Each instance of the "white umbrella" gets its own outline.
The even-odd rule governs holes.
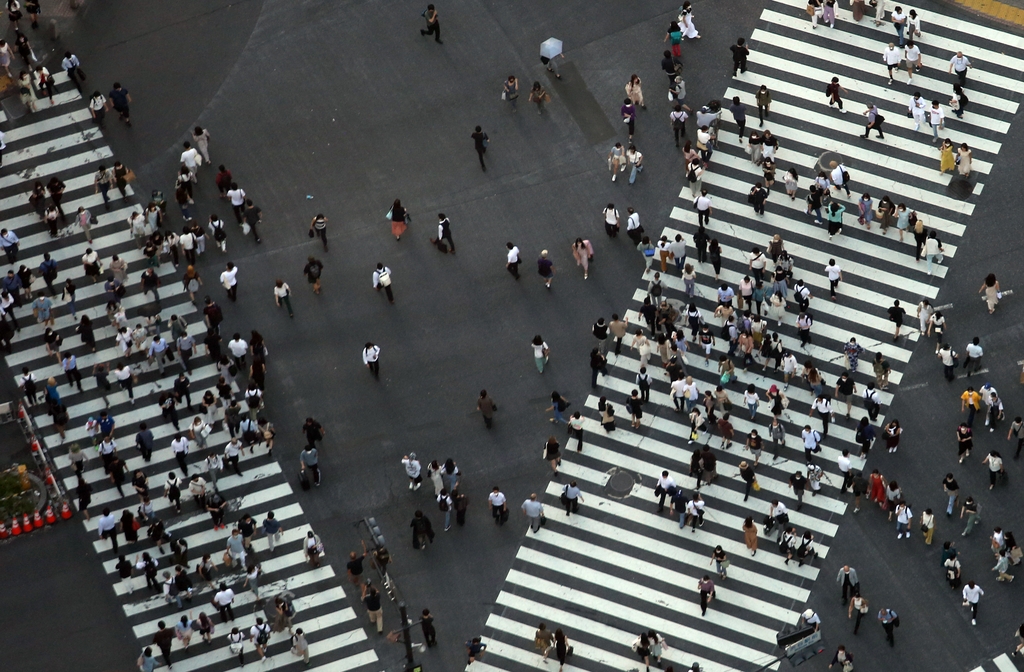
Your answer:
[[[541,44],[540,55],[543,57],[551,59],[562,53],[562,41],[553,37],[546,40]]]

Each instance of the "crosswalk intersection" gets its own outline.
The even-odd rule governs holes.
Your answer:
[[[68,453],[77,444],[88,456],[81,478],[92,486],[91,519],[78,518],[95,539],[93,546],[138,641],[139,651],[152,644],[159,620],[172,626],[183,614],[205,612],[216,622],[212,643],[206,646],[197,634],[186,652],[178,640],[171,645],[174,671],[224,670],[237,667],[237,656],[230,652],[226,636],[235,625],[245,634],[278,594],[285,594],[295,608],[294,627],[304,629],[312,667],[339,672],[378,670],[380,665],[365,632],[363,607],[346,595],[343,582],[328,562],[311,569],[303,549],[307,532],[313,531],[290,485],[299,463],[284,471],[264,445],[241,455],[239,476],[226,468],[215,483],[228,503],[227,530],[212,530],[210,515],[183,490],[182,513],[176,513],[162,486],[168,473],[181,475],[170,444],[176,429],[162,418],[156,396],[168,389],[181,370],[180,360],[167,363],[165,373],[136,356],[129,363],[138,378],[133,405],[111,376],[112,390],[101,390],[91,374],[94,364],[116,365],[121,359],[107,313],[103,282],[90,283],[79,260],[88,243],[73,215],[81,205],[95,214],[90,247],[101,255],[106,269],[114,253],[128,264],[127,296],[120,301],[132,326],[159,312],[165,325],[172,314],[184,318],[199,343],[207,328],[180,281],[185,267],[175,268],[166,256],[156,271],[162,282],[159,305],[139,291],[138,279],[147,261],[129,232],[125,221],[139,199],[129,184],[124,201],[114,189],[110,210],[105,209],[102,196],[94,193],[93,179],[99,163],[110,167],[115,159],[82,99],[63,73],[58,73],[54,106],[40,100],[39,112],[12,120],[0,112],[7,147],[0,184],[0,212],[5,226],[20,237],[20,253],[13,268],[38,269],[46,252],[58,263],[53,329],[64,338],[60,350],[73,353],[83,378],[81,391],[67,382],[60,365],[47,348],[28,302],[13,311],[21,328],[11,337],[13,352],[5,357],[11,375],[20,384],[22,366],[30,368],[41,392],[48,377],[54,377],[70,419],[62,440],[44,402],[29,409],[73,501],[78,486]],[[130,482],[136,468],[147,474],[154,512],[173,539],[188,543],[187,568],[195,588],[194,599],[179,611],[159,593],[150,593],[141,572],[122,582],[110,542],[97,537],[99,511],[108,506],[118,519],[123,510],[135,512],[140,503]],[[262,572],[259,602],[249,588],[243,588],[245,571],[224,567],[221,560],[231,525],[247,512],[260,525],[271,510],[285,530],[273,553],[260,533],[251,545]],[[117,424],[113,434],[129,474],[122,496],[108,477],[84,426],[106,408]],[[53,239],[27,199],[36,179],[44,183],[56,175],[67,185],[62,208],[69,216]],[[223,625],[210,602],[213,593],[195,573],[196,564],[208,552],[219,567],[215,582],[226,582],[237,594],[234,604],[236,620]],[[198,410],[204,393],[215,388],[221,372],[200,345],[190,373],[192,403]],[[205,451],[192,442],[188,462],[190,474],[198,472],[213,486],[204,462],[208,451],[221,452],[230,437],[220,408]],[[292,654],[288,631],[272,634],[263,667],[301,669],[303,659]],[[157,559],[159,571],[174,570],[174,560],[148,540],[144,523],[136,545],[120,539],[120,551],[132,562],[145,551]],[[135,449],[135,435],[143,421],[152,429],[156,446],[149,461]],[[84,314],[93,321],[96,353],[84,343],[75,328]],[[61,299],[60,288],[68,278],[76,284],[76,316]],[[255,648],[247,641],[243,650],[247,663],[257,662]],[[182,226],[176,213],[168,213],[165,230]],[[195,415],[181,406],[181,426],[186,429]],[[196,190],[212,189],[212,174],[206,172]],[[43,280],[36,278],[33,291],[45,290]],[[222,254],[212,244],[205,254]]]
[[[720,281],[735,289],[749,272],[747,252],[780,234],[795,264],[793,279],[803,279],[812,292],[808,310],[814,317],[811,343],[803,348],[795,328],[796,308],[791,296],[781,323],[769,318],[769,328],[802,363],[810,358],[825,377],[829,394],[846,365],[842,347],[852,336],[865,348],[853,376],[859,391],[875,380],[872,359],[880,351],[890,364],[889,388],[880,391],[881,413],[874,425],[879,434],[913,348],[924,338],[914,311],[923,298],[934,304],[947,269],[915,258],[915,236],[858,225],[856,202],[864,192],[908,205],[942,241],[946,259],[953,258],[1021,99],[1018,74],[1024,65],[1024,40],[1012,34],[940,15],[923,14],[923,69],[908,87],[904,70],[890,86],[881,50],[897,38],[890,22],[876,28],[869,16],[854,24],[846,3],[837,3],[838,25],[811,27],[804,0],[774,0],[763,11],[750,40],[748,72],[737,75],[721,97],[724,112],[715,150],[703,179],[714,209],[706,232],[722,245],[722,269],[717,282],[711,264],[697,262],[692,240],[699,224],[689,188],[684,182],[668,227],[650,237],[682,235],[697,273],[693,299],[672,264],[662,274],[664,297],[682,312],[693,301],[716,336],[709,367],[691,342],[685,367],[702,392],[720,385],[717,360],[729,350],[714,313]],[[800,511],[787,479],[806,465],[800,431],[806,423],[820,431],[819,416],[808,417],[814,395],[799,378],[785,390],[791,403],[781,418],[786,430],[785,446],[775,461],[767,448],[756,473],[760,488],[745,501],[738,463],[754,458],[742,445],[752,428],[764,435],[772,416],[763,396],[771,384],[783,388],[782,376],[758,361],[726,387],[737,440],[725,451],[716,431],[709,441],[718,459],[718,480],[700,489],[707,511],[704,525],[692,533],[666,512],[659,513],[654,488],[663,469],[690,494],[696,482],[688,475],[692,448],[687,416],[674,412],[667,376],[656,348],[647,366],[655,381],[638,430],[630,429],[626,407],[641,361],[628,335],[619,354],[608,354],[608,372],[587,399],[573,399],[585,416],[583,450],[556,430],[563,447],[561,476],[546,487],[547,524],[535,534],[528,531],[486,624],[487,659],[474,668],[486,672],[547,669],[533,640],[539,623],[564,630],[573,649],[565,670],[643,670],[643,664],[630,647],[639,634],[653,629],[668,641],[662,661],[684,670],[696,661],[707,672],[743,669],[778,669],[776,633],[797,623],[819,572],[817,562],[798,567],[777,552],[775,538],[760,529],[773,498],[786,504],[798,533],[813,532],[819,556],[827,557],[841,517],[853,506],[851,495],[841,495],[837,459],[845,448],[857,457],[856,421],[866,414],[859,400],[849,421],[842,403],[835,402],[836,421],[815,460],[827,477],[818,496],[806,495]],[[961,121],[948,112],[941,136],[973,150],[973,171],[968,180],[939,172],[939,150],[928,128],[915,132],[905,112],[914,90],[947,106],[956,77],[947,73],[949,58],[961,49],[973,62],[966,89],[971,100]],[[850,173],[853,197],[834,196],[846,209],[841,234],[833,238],[805,212],[807,190],[825,154],[839,155]],[[769,129],[781,144],[776,155],[778,176],[764,216],[755,214],[746,196],[763,171],[751,162],[727,108],[735,95],[747,106],[747,132]],[[662,270],[656,256],[629,303],[618,312],[650,335],[640,311],[654,272]],[[866,103],[874,102],[886,118],[885,140],[863,140]],[[568,480],[576,480],[584,497],[578,513],[567,516],[559,498]],[[823,90],[834,75],[842,79],[847,115],[828,107]],[[773,93],[770,115],[759,129],[754,94],[763,83]],[[697,583],[706,574],[716,582],[716,599],[701,617]],[[837,302],[830,301],[824,268],[832,258],[843,271]],[[600,395],[617,408],[617,429],[607,433],[598,422]],[[751,557],[741,527],[749,515],[759,528],[759,551]],[[897,299],[908,312],[898,339],[886,311]],[[731,561],[726,580],[719,580],[711,554],[720,545]],[[780,175],[792,166],[799,172],[796,200],[788,198]],[[752,383],[762,399],[751,420],[742,393]],[[973,672],[1018,670],[1005,654]],[[967,308],[943,307],[952,319],[967,319]],[[871,470],[871,463],[854,456],[853,468]],[[878,446],[869,461],[885,459]]]

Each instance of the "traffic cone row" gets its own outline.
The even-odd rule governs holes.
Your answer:
[[[45,525],[54,525],[58,520],[52,504],[48,504],[44,513],[37,510],[31,519],[25,512],[20,523],[16,515],[13,520],[9,531],[4,520],[0,519],[0,540],[6,539],[10,536],[18,536],[23,533],[28,533]],[[73,514],[66,500],[62,500],[61,518],[66,519],[71,518]]]
[[[17,517],[15,516],[13,520],[11,532],[12,536],[17,536],[21,534],[22,530],[19,524]]]
[[[46,524],[51,525],[55,524],[57,519],[53,510],[52,505],[48,504],[46,509],[45,516],[45,520]]]
[[[63,500],[61,512],[61,518],[66,520],[71,518],[73,514],[70,508],[67,500]]]
[[[23,531],[27,533],[32,531],[34,528],[32,521],[28,517],[27,513],[23,513],[23,518],[22,525]]]

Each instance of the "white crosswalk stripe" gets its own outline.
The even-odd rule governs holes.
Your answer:
[[[173,313],[186,319],[198,343],[207,330],[181,282],[181,270],[165,260],[156,270],[162,282],[159,307],[139,289],[138,280],[147,262],[125,223],[137,203],[131,184],[124,201],[114,188],[109,212],[94,188],[94,174],[101,161],[110,167],[114,157],[81,98],[61,72],[53,106],[41,100],[38,112],[13,122],[0,112],[7,146],[0,183],[0,211],[5,227],[19,235],[20,247],[15,265],[37,270],[47,252],[58,264],[57,291],[68,278],[76,282],[76,315],[57,297],[53,297],[54,330],[62,336],[61,351],[73,353],[83,377],[82,391],[68,384],[58,360],[46,350],[42,326],[37,324],[28,301],[12,310],[20,329],[10,337],[13,351],[6,356],[9,373],[19,384],[23,365],[36,376],[42,401],[29,408],[75,505],[77,481],[68,452],[76,445],[87,455],[80,478],[92,487],[89,521],[80,518],[141,649],[150,646],[160,620],[172,625],[184,614],[206,611],[217,624],[213,643],[206,646],[197,633],[188,651],[176,640],[172,646],[173,670],[222,670],[237,657],[229,652],[226,636],[233,625],[248,635],[251,625],[278,593],[288,593],[297,612],[293,625],[303,628],[309,644],[311,667],[340,672],[378,670],[377,658],[364,630],[363,606],[351,600],[330,564],[311,569],[304,552],[306,533],[314,532],[289,482],[298,470],[298,463],[283,469],[263,445],[241,455],[239,476],[228,465],[215,484],[228,502],[227,524],[232,526],[247,512],[260,526],[270,510],[283,527],[283,535],[272,554],[262,531],[253,539],[249,555],[261,564],[260,601],[244,583],[245,571],[224,568],[221,559],[230,530],[212,530],[211,517],[183,487],[181,514],[165,496],[163,484],[168,473],[181,474],[169,442],[177,432],[162,416],[155,397],[169,388],[182,369],[179,359],[167,362],[163,373],[136,354],[130,365],[140,378],[134,387],[135,405],[110,375],[112,387],[103,397],[98,381],[90,374],[95,363],[114,365],[122,359],[107,314],[103,283],[86,280],[80,258],[88,244],[83,231],[72,221],[79,206],[95,214],[91,245],[107,266],[115,253],[129,265],[128,295],[120,301],[133,326],[157,309],[166,321]],[[148,477],[153,510],[171,537],[189,545],[185,566],[195,587],[194,601],[181,610],[150,589],[138,569],[129,581],[121,581],[110,541],[97,536],[100,509],[135,512],[140,503],[130,479],[138,469]],[[122,495],[112,483],[85,429],[86,420],[105,410],[118,422],[113,434],[128,471]],[[62,205],[69,218],[53,238],[28,199],[35,180],[45,183],[55,174],[67,185]],[[236,621],[223,626],[210,602],[211,590],[195,571],[196,563],[208,552],[219,567],[214,581],[226,583],[236,591]],[[206,454],[221,451],[230,438],[222,409],[217,409],[215,427],[202,450],[193,440],[187,460],[190,473],[200,473],[213,489],[213,476],[204,470]],[[190,394],[198,412],[205,391],[217,392],[218,368],[201,345],[191,363]],[[149,540],[145,522],[138,532],[140,541],[129,544],[121,532],[119,550],[132,562],[145,551],[158,561],[158,572],[174,570],[176,560]],[[49,376],[58,380],[57,390],[70,418],[62,439],[48,410],[43,387]],[[300,660],[291,653],[288,631],[271,636],[265,666],[284,666]],[[156,447],[148,461],[135,449],[135,434],[144,421],[153,433]],[[86,346],[76,329],[83,314],[92,320],[97,352]],[[193,416],[181,401],[180,424],[187,428]],[[254,647],[246,642],[246,662],[256,662]],[[35,279],[33,291],[45,290],[42,279]],[[220,254],[211,242],[206,253]],[[238,383],[230,381],[239,400]]]
[[[713,199],[708,235],[722,244],[721,272],[699,261],[692,239],[698,222],[689,185],[684,183],[670,212],[671,226],[647,231],[652,241],[681,234],[688,245],[686,261],[696,268],[695,295],[690,297],[675,265],[650,258],[630,302],[616,311],[631,323],[618,353],[609,339],[606,368],[590,395],[565,394],[583,417],[583,441],[553,431],[562,446],[560,473],[540,494],[548,517],[537,533],[528,530],[487,624],[485,672],[544,669],[533,638],[539,622],[565,631],[575,651],[568,662],[573,670],[644,669],[630,645],[640,632],[654,629],[667,640],[662,663],[686,670],[696,660],[704,670],[777,669],[775,634],[797,622],[819,572],[817,559],[800,567],[777,551],[777,535],[762,527],[772,499],[784,503],[798,535],[813,533],[818,556],[827,556],[842,516],[855,506],[852,494],[840,492],[843,480],[837,461],[849,450],[854,471],[869,472],[876,457],[862,458],[857,422],[867,414],[859,393],[849,420],[842,400],[833,399],[834,420],[814,461],[825,474],[820,493],[805,492],[801,507],[788,479],[807,467],[800,430],[823,428],[818,414],[809,414],[815,395],[797,373],[790,385],[758,356],[748,372],[735,356],[737,380],[722,386],[717,358],[728,354],[729,343],[713,313],[722,281],[734,289],[751,273],[746,253],[780,234],[794,261],[794,280],[802,278],[813,294],[808,310],[814,317],[810,344],[802,348],[795,328],[796,306],[791,300],[781,323],[769,315],[768,328],[802,363],[809,357],[825,377],[824,389],[829,397],[847,364],[842,347],[853,336],[864,348],[853,376],[858,393],[875,381],[874,356],[880,352],[890,364],[889,389],[881,390],[874,453],[885,453],[886,414],[917,341],[935,339],[920,332],[916,309],[922,297],[934,303],[948,269],[917,259],[914,232],[867,230],[857,222],[856,202],[866,190],[875,203],[885,194],[912,210],[942,239],[947,259],[953,258],[982,189],[978,180],[990,174],[1021,97],[1017,83],[1024,60],[1024,41],[1010,34],[937,14],[925,17],[927,32],[920,40],[926,66],[908,88],[905,73],[891,85],[878,55],[895,36],[891,25],[853,24],[845,8],[835,29],[810,27],[803,0],[776,0],[765,9],[750,39],[749,71],[734,78],[726,90],[719,139],[702,183]],[[652,335],[641,310],[655,272],[661,272],[663,294],[651,302],[666,300],[682,313],[676,323],[687,340],[684,364],[700,393],[721,386],[732,405],[729,420],[736,437],[726,450],[718,426],[692,441],[689,415],[675,411],[663,356],[652,337],[647,369],[653,381],[637,429],[631,427],[628,402],[641,361],[631,342],[638,327]],[[939,151],[927,129],[916,132],[904,113],[914,89],[946,106],[955,77],[945,73],[954,51],[961,50],[973,61],[966,89],[971,100],[962,121],[949,112],[942,136],[969,145],[975,153],[970,187],[962,190],[962,177],[939,174]],[[771,111],[763,126],[779,139],[776,182],[764,216],[754,213],[745,196],[764,175],[745,153],[728,109],[734,95],[747,106],[747,136],[757,125],[754,91],[765,83],[773,95]],[[823,152],[840,153],[851,175],[852,198],[836,197],[846,208],[843,232],[833,238],[805,212],[807,188]],[[699,487],[707,508],[703,526],[683,528],[674,506],[662,511],[654,488],[666,469],[688,499],[697,482],[689,467],[706,442],[718,460],[716,481]],[[766,430],[773,417],[764,393],[772,384],[785,389],[790,405],[779,417],[787,433],[776,460]],[[693,302],[716,338],[707,366],[682,314]],[[738,464],[755,458],[743,445],[754,428],[765,440],[754,489],[748,495]],[[886,117],[885,140],[863,140],[865,103],[874,101]],[[847,116],[826,106],[824,87],[836,75],[846,89]],[[715,579],[716,595],[704,617],[700,613],[697,583],[705,574]],[[571,479],[583,492],[578,511],[568,516],[560,497]],[[833,258],[843,272],[836,302],[830,299],[824,267]],[[786,196],[781,175],[793,165],[800,175],[796,201]],[[751,557],[741,528],[748,515],[757,526],[759,547]],[[898,299],[907,312],[898,340],[887,310]],[[1005,654],[972,672],[1006,672],[1017,669]],[[711,554],[720,545],[731,562],[725,579],[718,578]],[[615,408],[615,430],[607,431],[598,419],[604,401]],[[751,384],[761,400],[752,416],[742,397]]]
[[[1018,672],[1019,668],[1014,659],[1008,654],[1004,653],[989,661],[982,665],[971,670],[971,672]]]

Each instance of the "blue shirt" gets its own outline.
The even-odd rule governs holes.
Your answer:
[[[120,108],[128,108],[128,91],[125,87],[117,90],[112,90],[108,95],[115,109]]]
[[[106,418],[101,418],[99,422],[100,428],[103,435],[109,435],[112,431],[114,427],[115,423],[114,419],[110,416],[104,417]]]

